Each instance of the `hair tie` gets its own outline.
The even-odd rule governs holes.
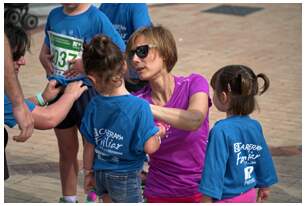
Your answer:
[[[227,85],[227,89],[229,93],[230,92],[232,91],[231,88],[230,83],[229,82]]]

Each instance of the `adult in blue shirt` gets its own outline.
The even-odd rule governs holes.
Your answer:
[[[152,22],[149,13],[148,6],[143,3],[103,3],[99,8],[110,20],[116,29],[119,33],[126,44],[130,36],[138,29],[144,27],[152,26]],[[147,84],[147,81],[140,80],[135,70],[129,65],[128,75],[125,79],[125,84],[128,91],[133,92],[137,91]]]
[[[63,94],[59,100],[52,105],[46,107],[45,105],[58,94],[62,87],[56,87],[56,81],[52,80],[48,84],[43,93],[40,93],[37,95],[24,100],[24,104],[31,112],[34,122],[34,128],[44,130],[53,128],[64,119],[66,115],[69,111],[72,106],[74,101],[88,88],[86,87],[81,87],[82,83],[81,81],[69,84],[66,88]],[[24,57],[26,50],[30,48],[30,43],[27,35],[23,29],[15,25],[9,24],[5,24],[5,33],[8,38],[9,44],[12,49],[13,63],[13,67],[17,76],[21,66],[27,64]],[[13,104],[5,93],[4,98],[4,121],[5,125],[12,128],[17,124],[16,119],[13,114]],[[9,178],[7,168],[6,157],[5,160],[5,179]],[[8,136],[6,129],[5,130],[5,138],[9,137]]]

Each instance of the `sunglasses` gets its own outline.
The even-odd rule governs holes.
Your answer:
[[[137,47],[133,50],[130,50],[129,55],[130,58],[132,58],[135,54],[140,58],[142,59],[147,57],[149,52],[149,48],[153,48],[157,46],[148,44],[146,45],[142,45]]]

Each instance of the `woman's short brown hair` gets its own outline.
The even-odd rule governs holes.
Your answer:
[[[173,68],[177,61],[177,51],[176,44],[174,38],[172,34],[169,30],[162,26],[151,26],[149,27],[144,27],[139,29],[132,34],[128,41],[126,50],[127,54],[130,52],[135,42],[136,38],[140,36],[144,36],[148,42],[148,43],[153,44],[155,45],[157,50],[162,58],[167,68],[167,71],[170,72]]]

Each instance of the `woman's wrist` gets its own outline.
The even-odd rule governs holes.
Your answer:
[[[45,106],[49,103],[44,99],[46,98],[42,96],[44,95],[40,92],[41,93],[37,93],[36,96],[35,96],[39,106]]]

